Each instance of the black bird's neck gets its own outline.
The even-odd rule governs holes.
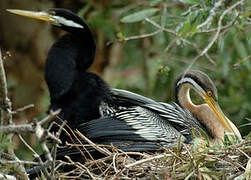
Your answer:
[[[88,72],[87,70],[93,62],[95,57],[96,46],[94,38],[90,29],[85,24],[84,28],[76,28],[64,27],[60,27],[70,33],[65,35],[56,42],[53,45],[48,55],[46,66],[45,76],[51,96],[51,103],[50,110],[61,109],[60,117],[70,122],[71,127],[78,127],[82,122],[86,122],[100,117],[99,108],[102,101],[103,101],[109,104],[112,100],[110,96],[110,88],[98,75]]]
[[[96,43],[92,32],[88,26],[85,23],[83,28],[74,28],[64,27],[63,29],[69,33],[69,34],[64,36],[68,36],[64,41],[63,37],[59,40],[63,41],[62,44],[68,43],[67,48],[68,49],[72,51],[72,60],[75,60],[78,72],[82,72],[88,69],[92,64],[95,58],[96,50]]]
[[[85,72],[90,67],[93,62],[95,57],[96,47],[95,41],[91,31],[87,26],[83,28],[62,28],[67,31],[71,33],[65,35],[55,42],[51,48],[49,52],[48,57],[46,62],[45,77],[50,93],[52,100],[59,98],[63,95],[68,92],[72,85],[75,79],[80,72]]]

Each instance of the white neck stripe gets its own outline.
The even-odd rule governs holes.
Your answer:
[[[59,26],[63,25],[77,28],[85,28],[83,26],[79,24],[74,22],[75,21],[65,19],[64,17],[54,16],[50,17],[58,23],[55,25],[59,25]]]
[[[196,92],[202,95],[201,93],[202,91],[205,95],[206,93],[193,79],[189,77],[185,77],[185,78],[180,79],[177,84],[178,87],[180,84],[188,83],[192,85]]]

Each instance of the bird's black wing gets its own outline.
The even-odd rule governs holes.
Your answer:
[[[81,133],[93,142],[97,144],[106,145],[112,145],[126,152],[131,151],[138,152],[153,151],[160,150],[164,146],[169,146],[167,147],[175,146],[179,135],[178,131],[174,129],[166,124],[164,125],[161,119],[157,119],[160,117],[154,115],[140,107],[135,107],[122,111],[124,112],[117,113],[117,115],[113,117],[109,117],[101,118],[89,121],[80,125],[78,129]],[[64,157],[66,155],[71,156],[74,160],[74,157],[78,158],[80,154],[78,150],[74,147],[70,149],[65,148],[59,149],[58,148],[57,155],[59,159]],[[84,154],[87,150],[93,157],[98,158],[103,157],[100,153],[89,145],[86,149],[81,148]],[[82,143],[87,144],[83,139]]]
[[[104,144],[108,145],[111,144],[115,145],[125,151],[147,151],[156,150],[160,148],[157,144],[168,146],[173,145],[177,140],[180,135],[181,134],[166,121],[157,114],[152,112],[145,108],[139,106],[135,106],[120,111],[116,113],[113,117],[105,117],[89,121],[80,125],[78,129],[84,135],[92,141],[99,144]]]

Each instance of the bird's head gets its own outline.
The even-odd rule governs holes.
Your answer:
[[[51,96],[52,100],[58,99],[68,92],[71,88],[76,78],[79,73],[85,73],[87,69],[91,66],[95,58],[96,46],[95,40],[90,28],[88,26],[82,19],[72,12],[65,9],[54,8],[44,11],[39,12],[22,10],[12,9],[6,10],[12,13],[30,18],[47,22],[56,27],[57,27],[69,33],[62,37],[54,43],[49,51],[46,63],[45,73],[45,77]]]
[[[69,32],[72,29],[76,30],[77,29],[90,29],[86,26],[88,25],[79,17],[72,12],[68,10],[64,9],[56,8],[52,8],[45,11],[40,11],[38,12],[34,11],[30,11],[14,9],[8,9],[6,10],[12,13],[30,18],[31,18],[47,22],[55,26],[65,30]]]
[[[183,87],[187,87],[187,89],[193,88],[198,95],[199,93],[199,95],[208,106],[190,106],[193,107],[200,107],[200,110],[204,110],[202,108],[210,107],[211,111],[206,110],[203,112],[208,112],[208,113],[212,112],[214,115],[210,114],[208,117],[214,117],[216,118],[228,132],[232,132],[240,138],[241,138],[241,136],[238,130],[232,122],[225,116],[218,103],[218,97],[217,90],[212,80],[204,73],[200,71],[193,71],[192,70],[180,75],[177,79],[175,84],[176,100],[180,105],[183,97],[184,98],[190,99],[189,94],[183,94],[185,95],[181,98],[177,97],[179,96],[178,94],[182,88]],[[207,117],[203,117],[203,118],[207,118]],[[185,91],[188,92],[190,91]]]

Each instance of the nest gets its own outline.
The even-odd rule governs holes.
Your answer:
[[[215,179],[251,179],[251,161],[250,157],[251,153],[251,140],[247,139],[241,142],[232,142],[228,140],[224,145],[219,145],[209,146],[209,144],[199,139],[195,139],[193,144],[189,144],[189,145],[178,142],[176,147],[170,148],[165,148],[160,152],[151,153],[129,152],[125,152],[111,145],[109,146],[99,146],[89,141],[89,144],[98,151],[104,154],[105,157],[97,160],[91,157],[85,163],[75,162],[69,157],[65,156],[68,161],[59,161],[59,166],[56,168],[66,165],[70,165],[75,167],[68,172],[55,171],[55,177],[60,178],[73,179],[71,178],[86,179],[167,179],[204,179],[208,180]],[[80,147],[83,144],[71,144],[70,146]],[[78,132],[76,133],[86,140],[87,140]]]

